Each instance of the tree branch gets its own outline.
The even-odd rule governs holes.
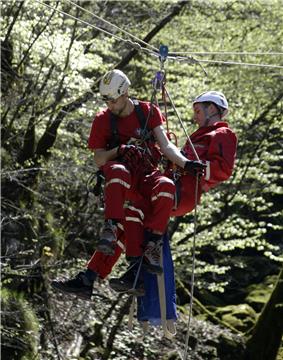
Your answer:
[[[171,13],[164,18],[143,38],[143,41],[149,43],[155,35],[169,23],[173,18],[179,14],[184,7],[186,5],[190,3],[190,1],[186,0],[184,1],[180,1],[177,5],[173,6]],[[138,51],[139,50],[133,49],[114,67],[118,69],[123,69],[131,60],[133,57],[137,55]]]

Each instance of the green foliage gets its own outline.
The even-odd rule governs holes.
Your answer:
[[[2,315],[1,319],[2,333],[2,347],[1,352],[3,357],[10,358],[16,358],[24,360],[32,358],[38,359],[39,335],[40,323],[32,307],[24,298],[22,294],[18,294],[10,291],[8,289],[2,288],[1,293],[1,305]]]
[[[1,129],[3,246],[4,260],[9,266],[28,265],[40,261],[43,266],[72,257],[87,258],[92,252],[103,220],[99,200],[88,194],[87,181],[96,169],[91,155],[87,148],[87,140],[93,116],[104,105],[99,96],[97,86],[100,76],[117,64],[131,49],[130,45],[34,1],[27,0],[23,2],[4,1],[2,5],[1,39],[3,46],[2,57],[7,63],[2,69],[2,85]],[[167,87],[189,134],[193,131],[191,100],[205,89],[217,89],[225,92],[230,104],[229,124],[237,132],[239,143],[236,167],[231,179],[214,190],[202,196],[202,201],[198,208],[198,223],[196,245],[196,287],[198,292],[214,292],[224,301],[230,302],[234,289],[260,281],[282,262],[282,179],[280,172],[282,165],[282,69],[214,64],[213,60],[282,65],[282,55],[263,55],[209,54],[185,54],[201,61],[208,77],[198,64],[170,59],[165,62]],[[152,39],[151,44],[158,49],[160,44],[168,44],[170,52],[281,52],[283,7],[281,1],[203,1],[193,0]],[[144,1],[87,1],[79,3],[84,8],[106,19],[142,39],[166,16],[178,2]],[[181,219],[172,239],[172,249],[177,276],[189,287],[192,259],[193,214],[189,214]],[[132,82],[132,95],[149,100],[152,90],[151,81],[160,66],[157,58],[141,50],[125,68]],[[126,34],[105,24],[67,2],[47,2],[51,6],[96,26],[100,26],[127,40]],[[168,105],[169,129],[177,135],[180,148],[186,142],[185,136],[172,107]]]

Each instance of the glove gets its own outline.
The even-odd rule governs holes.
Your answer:
[[[134,145],[129,145],[123,144],[118,147],[117,153],[120,158],[126,163],[130,170],[134,170],[138,164],[139,164],[143,157],[142,153],[140,148]]]
[[[200,175],[198,176],[203,176],[205,172],[205,170],[207,166],[205,163],[199,161],[195,161],[189,160],[185,162],[184,170],[190,174],[195,176]]]

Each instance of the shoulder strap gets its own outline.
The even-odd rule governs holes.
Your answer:
[[[144,128],[146,124],[146,118],[144,113],[138,100],[136,99],[132,99],[135,109],[136,114],[137,116],[142,130],[144,130]]]
[[[111,138],[109,144],[109,149],[111,149],[115,147],[120,145],[120,140],[118,130],[117,121],[117,117],[111,111],[110,114],[110,118]],[[146,121],[146,117],[144,113],[138,100],[136,99],[132,99],[134,106],[135,111],[139,121],[141,129],[144,131],[148,129],[145,129]]]
[[[111,149],[119,145],[120,145],[119,133],[118,132],[117,119],[116,115],[114,115],[111,111],[110,113],[110,120],[111,138],[109,144],[109,149]]]

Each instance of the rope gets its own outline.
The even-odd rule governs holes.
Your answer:
[[[141,46],[139,43],[133,42],[130,40],[126,40],[119,36],[115,35],[112,33],[95,25],[91,24],[88,22],[63,11],[64,10],[60,10],[38,0],[34,0],[36,1],[42,5],[46,7],[56,11],[75,20],[102,32],[116,39],[117,40],[124,42],[128,44],[137,50],[139,50],[147,52],[152,55],[158,58],[158,54],[152,51]]]
[[[185,343],[184,355],[183,360],[187,360],[187,355],[189,339],[190,335],[190,328],[192,315],[193,301],[194,290],[195,274],[195,259],[196,239],[197,219],[197,205],[199,181],[199,177],[198,175],[196,179],[195,193],[195,197],[194,218],[194,229],[193,238],[192,259],[192,263],[191,284],[189,312],[189,315],[187,327],[187,331]]]
[[[195,157],[197,161],[200,161],[199,157],[196,151],[188,134],[185,127],[184,126],[183,121],[182,121],[180,116],[177,110],[169,93],[167,89],[165,87],[165,91],[168,97],[175,112],[175,113],[177,116],[183,130],[190,145]]]
[[[283,54],[283,52],[243,52],[223,51],[218,51],[202,52],[192,51],[189,51],[185,52],[172,52],[169,54],[173,56],[178,55],[186,54],[201,55],[226,55],[253,56],[263,56],[267,55],[272,56],[282,56]]]
[[[198,59],[197,61],[200,63],[209,63],[214,64],[233,65],[244,66],[253,67],[272,68],[279,69],[283,69],[283,66],[279,65],[264,64],[258,63],[259,64],[253,63],[247,63],[231,61],[212,60],[202,60]],[[182,60],[182,58],[179,59]],[[185,58],[184,59],[185,61]]]
[[[112,23],[102,18],[88,10],[78,5],[72,1],[70,0],[66,0],[70,3],[85,12],[90,14],[97,19],[109,25],[127,35],[133,38],[146,46],[150,47],[156,52],[158,52],[158,49],[153,46],[154,45],[149,44],[132,34]]]
[[[134,42],[130,40],[127,40],[108,31],[92,24],[86,21],[81,19],[74,16],[40,1],[41,0],[34,0],[42,5],[64,15],[69,17],[95,29],[100,31],[118,40],[126,43],[134,48],[134,49],[146,52],[151,55],[155,57],[159,57],[159,55],[156,51],[156,48],[143,41],[131,34],[102,18],[101,18],[85,9],[74,3],[70,1],[69,2],[80,8],[85,11],[91,14],[98,19],[118,29],[124,33],[136,39],[140,42],[144,44],[148,47],[154,48],[154,51],[141,46],[138,42]],[[275,68],[279,69],[283,68],[283,66],[277,65],[263,64],[247,63],[230,61],[204,60],[195,59],[190,56],[176,56],[177,52],[171,53],[168,57],[168,59],[177,60],[177,61],[186,62],[193,64],[199,64],[202,68],[202,70],[206,73],[204,68],[202,67],[201,63],[211,63],[227,65],[250,66],[256,67]],[[273,53],[278,55],[282,53],[280,53]]]
[[[170,132],[169,127],[168,117],[167,104],[166,98],[165,85],[166,82],[165,73],[164,76],[162,83],[162,99],[164,106],[164,111],[166,123],[167,136],[169,136]]]
[[[189,317],[188,321],[186,338],[185,343],[184,356],[183,360],[187,360],[187,353],[190,334],[190,328],[192,315],[193,303],[194,284],[195,270],[195,258],[196,240],[197,218],[197,206],[198,194],[199,176],[197,176],[195,190],[195,196],[194,219],[194,228],[193,239],[192,258],[192,262],[191,285],[191,295],[189,309]],[[200,161],[199,157],[189,136],[185,128],[176,108],[170,95],[164,85],[164,89],[169,99],[176,114],[185,133],[192,150],[197,161]]]

